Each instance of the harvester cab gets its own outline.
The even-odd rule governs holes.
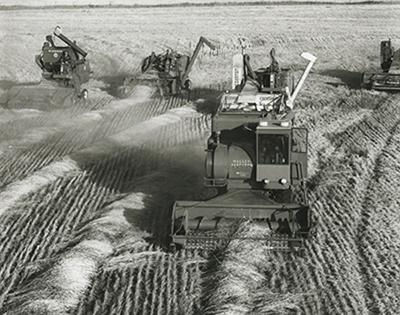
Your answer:
[[[36,63],[42,71],[42,76],[45,80],[54,81],[58,83],[62,86],[70,87],[74,88],[77,96],[86,99],[88,96],[88,91],[85,89],[81,90],[81,85],[89,81],[91,71],[89,63],[86,59],[87,53],[74,42],[72,41],[61,32],[61,28],[57,26],[54,31],[53,36],[63,41],[68,46],[56,46],[52,35],[48,35],[42,47],[42,51],[39,55],[35,56]]]
[[[143,59],[141,66],[142,75],[139,79],[143,82],[147,81],[157,86],[161,96],[173,96],[182,94],[191,90],[192,84],[189,78],[189,75],[202,47],[206,45],[212,50],[216,49],[215,45],[205,38],[204,37],[200,37],[191,57],[168,48],[164,53],[156,54],[153,52],[147,57]],[[124,83],[125,87],[129,86],[131,82],[135,80],[134,78],[127,78]]]
[[[271,232],[270,238],[266,239],[271,249],[286,251],[303,249],[304,238],[308,235],[311,225],[310,213],[306,195],[305,180],[307,176],[307,129],[293,127],[293,107],[295,99],[316,59],[313,55],[304,52],[302,56],[309,62],[302,76],[292,90],[291,81],[282,81],[279,70],[270,66],[259,76],[252,76],[247,56],[243,54],[242,79],[238,80],[238,58],[234,55],[232,90],[223,95],[217,112],[212,119],[212,131],[207,143],[204,183],[206,187],[216,188],[220,195],[207,201],[177,201],[174,206],[172,216],[172,242],[181,246],[212,249],[222,242],[235,238],[232,228],[239,221],[244,219],[262,221]],[[271,50],[272,65],[276,66],[274,50]],[[251,78],[251,86],[247,81]]]
[[[380,60],[382,72],[371,72],[363,73],[362,78],[362,87],[369,89],[379,90],[384,91],[400,91],[400,49],[396,50],[393,47],[390,39],[388,40],[381,41],[380,48]]]

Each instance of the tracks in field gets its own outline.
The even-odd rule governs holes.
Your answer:
[[[319,223],[316,237],[306,243],[306,253],[304,258],[293,256],[284,256],[273,254],[265,259],[265,279],[258,292],[271,292],[275,302],[287,295],[293,297],[299,312],[303,314],[367,314],[370,304],[366,300],[364,286],[368,286],[361,274],[358,240],[358,224],[364,216],[365,195],[369,193],[370,183],[377,159],[385,149],[399,118],[398,99],[394,97],[389,97],[361,119],[356,119],[344,128],[340,125],[337,132],[329,136],[333,145],[331,150],[322,151],[323,162],[313,180],[318,179],[309,194],[313,212],[317,214]],[[377,254],[381,262],[381,269],[384,264],[378,249],[371,245],[369,253],[375,260],[375,266]],[[386,290],[390,292],[387,281],[395,276],[394,267],[391,275],[387,269],[380,277],[385,279]],[[395,245],[397,249],[399,245],[387,235],[380,239],[381,245],[390,240],[391,244],[388,248]],[[371,242],[371,235],[383,233],[385,225],[374,229],[366,243]],[[379,272],[367,263],[363,263],[365,267],[371,268],[370,274],[379,277]],[[343,116],[339,112],[331,118],[340,120]],[[397,262],[393,254],[386,262]],[[384,297],[383,290],[378,294],[382,301]],[[322,150],[327,146],[323,141]],[[333,122],[328,114],[329,122]],[[389,221],[384,223],[390,225]]]
[[[180,251],[174,254],[165,252],[159,248],[149,245],[134,246],[124,252],[120,252],[110,259],[111,264],[115,260],[122,259],[126,256],[128,261],[119,265],[104,264],[100,269],[87,295],[87,302],[80,305],[76,312],[77,315],[91,314],[188,314],[199,308],[200,265],[205,261],[197,252],[185,251]]]
[[[258,294],[269,292],[271,303],[275,303],[283,310],[287,307],[302,314],[367,314],[368,308],[363,290],[364,283],[358,267],[359,257],[357,242],[357,224],[363,216],[362,206],[374,166],[375,160],[381,153],[397,122],[399,115],[396,97],[382,98],[377,105],[372,107],[368,104],[363,104],[369,111],[363,111],[363,117],[357,117],[357,110],[353,113],[344,107],[338,109],[333,105],[333,112],[325,111],[325,106],[321,108],[327,119],[312,129],[317,135],[315,141],[328,136],[334,147],[330,148],[326,141],[314,144],[312,150],[323,150],[321,156],[324,161],[314,179],[319,178],[315,190],[310,192],[312,211],[319,215],[318,235],[306,243],[306,254],[304,258],[293,255],[286,256],[274,254],[264,257],[263,263],[266,269],[259,268],[259,272],[263,272],[265,278],[258,288]],[[230,309],[237,307],[242,313],[246,312],[250,299],[242,301],[229,296],[231,302]],[[254,305],[252,311],[265,312],[262,304]],[[360,109],[360,104],[354,103],[354,110]],[[262,295],[253,294],[255,302]],[[217,292],[221,288],[217,287],[212,292]],[[319,152],[314,152],[314,156],[318,157]],[[229,263],[224,259],[220,264]],[[268,294],[262,297],[268,300]],[[213,305],[223,305],[218,302]],[[236,276],[231,274],[231,279]],[[317,119],[323,119],[317,115]]]
[[[131,148],[122,146],[115,154],[109,153],[107,158],[99,161],[94,160],[75,174],[54,179],[35,192],[9,207],[9,211],[3,216],[5,229],[0,233],[2,251],[0,257],[1,265],[5,267],[0,270],[3,281],[0,287],[1,297],[1,303],[6,298],[9,292],[19,286],[30,275],[26,270],[29,265],[55,255],[60,249],[60,244],[67,241],[83,222],[90,220],[108,198],[132,185],[133,181],[166,165],[165,158],[170,158],[155,154],[153,150],[192,141],[198,139],[208,127],[209,122],[205,116],[195,117],[188,115],[179,119],[179,111],[175,114],[155,116],[159,113],[181,105],[178,100],[163,102],[157,102],[136,108],[136,112],[124,111],[115,116],[116,121],[109,122],[112,134],[119,128],[125,128],[140,117],[151,118],[148,123],[138,124],[143,130],[137,129],[137,134],[121,132],[114,140],[123,144],[138,143]],[[44,153],[39,150],[34,156],[33,161],[40,163]],[[29,175],[33,170],[29,169],[19,176]],[[191,284],[191,288],[196,291],[198,286]],[[108,132],[103,132],[102,137],[106,136]],[[105,155],[100,152],[100,156]],[[138,113],[140,109],[142,114]]]
[[[348,156],[342,162],[349,167],[338,168],[342,174],[325,172],[324,177],[333,176],[332,187],[328,189],[329,199],[327,199],[329,212],[324,210],[320,215],[320,228],[332,226],[324,232],[335,242],[328,247],[333,249],[332,256],[347,262],[347,266],[342,266],[342,273],[346,274],[349,266],[360,264],[359,234],[361,226],[357,226],[358,222],[363,222],[365,214],[365,198],[369,193],[371,181],[375,175],[376,164],[391,138],[398,123],[398,98],[391,97],[372,112],[370,116],[360,123],[350,127],[341,134],[337,136],[335,142],[346,151]],[[363,273],[365,269],[356,268],[352,271],[348,269],[348,276],[334,286],[340,287],[345,284],[341,292],[349,291],[353,287],[361,286],[367,288],[369,284],[365,283]],[[371,305],[366,303],[365,296],[361,296],[362,291],[353,297],[358,295],[358,299],[350,299],[351,295],[343,297],[343,305],[338,309],[331,308],[331,312],[343,311],[346,305],[353,305],[345,312],[350,314],[351,312],[366,313]],[[327,261],[321,265],[333,267],[341,265],[340,261]],[[334,225],[326,223],[329,217],[334,220]],[[316,199],[324,199],[323,194],[317,193]],[[357,260],[349,260],[351,252]],[[333,272],[334,277],[339,278],[339,273]],[[340,297],[340,291],[334,297]],[[332,247],[334,243],[339,248]],[[338,186],[333,188],[336,181]],[[346,283],[350,284],[348,289]]]
[[[400,245],[398,238],[400,234],[390,226],[400,219],[398,212],[399,184],[400,176],[398,167],[400,161],[398,145],[400,136],[400,118],[389,131],[390,135],[386,140],[385,145],[376,159],[373,174],[368,184],[362,208],[362,217],[357,230],[358,235],[357,241],[360,258],[359,264],[363,276],[369,314],[394,314],[400,308],[400,300],[397,294],[400,282],[400,260],[394,252],[398,252]]]
[[[393,223],[400,218],[396,211],[396,189],[399,178],[395,158],[398,154],[397,144],[399,136],[400,112],[398,107],[399,97],[391,96],[373,112],[371,116],[360,125],[352,126],[338,137],[336,145],[345,146],[356,157],[347,162],[351,165],[352,170],[344,180],[348,181],[350,191],[354,191],[356,196],[349,205],[349,210],[357,214],[357,218],[345,213],[336,217],[337,222],[344,226],[346,233],[349,233],[354,240],[352,247],[355,255],[358,259],[357,263],[365,299],[364,314],[394,314],[400,306],[400,302],[395,293],[398,287],[398,283],[395,279],[400,277],[398,258],[390,253],[399,249],[399,243],[396,239],[398,234],[393,228]],[[336,239],[338,234],[330,231],[330,235]],[[354,178],[354,174],[358,174],[357,177],[364,173],[360,179]],[[347,139],[342,137],[346,134],[351,136]],[[337,204],[343,203],[338,199]],[[356,226],[351,222],[357,222]]]
[[[37,111],[35,116],[31,117],[27,116],[18,117],[18,114],[14,119],[0,123],[0,140],[10,142],[17,138],[29,136],[29,131],[45,127],[50,129],[55,127],[60,123],[60,119],[67,120],[73,119],[89,111],[98,110],[102,108],[111,102],[112,98],[105,96],[98,96],[84,102],[77,102],[68,108],[58,109],[49,112]]]
[[[328,237],[327,246],[323,247],[322,244],[316,247],[312,251],[318,247],[323,248],[326,253],[321,252],[315,263],[319,262],[325,269],[324,273],[332,275],[334,286],[331,292],[338,288],[343,288],[334,295],[335,299],[340,299],[331,304],[330,298],[326,297],[325,312],[343,312],[350,314],[366,314],[372,305],[365,300],[364,290],[360,290],[356,293],[353,288],[360,287],[369,290],[370,282],[365,280],[364,272],[369,268],[374,268],[363,261],[365,257],[361,256],[359,234],[365,220],[365,199],[370,193],[371,184],[376,176],[377,164],[391,139],[394,131],[397,127],[399,115],[397,98],[391,97],[361,122],[348,128],[340,134],[333,138],[336,145],[344,150],[345,155],[341,162],[328,159],[328,163],[344,163],[342,167],[336,167],[336,172],[326,171],[322,173],[325,180],[316,185],[324,185],[324,181],[328,182],[328,186],[315,192],[314,201],[314,207],[318,209],[320,220],[319,227],[324,229],[324,234],[318,234],[318,238]],[[331,251],[330,260],[321,259]],[[352,289],[354,294],[344,295],[339,292],[351,292]],[[353,265],[361,267],[351,270]],[[338,270],[333,267],[343,265]],[[324,190],[328,192],[324,198]],[[317,287],[323,287],[322,283]]]
[[[85,147],[96,141],[128,128],[134,124],[159,114],[169,109],[182,105],[182,100],[176,99],[172,99],[169,101],[154,101],[144,100],[138,103],[134,99],[132,106],[125,106],[120,109],[116,106],[111,110],[105,112],[106,116],[102,117],[103,111],[98,112],[94,111],[81,116],[67,124],[63,123],[61,130],[57,129],[51,134],[46,133],[44,139],[40,139],[39,143],[34,143],[27,148],[23,148],[19,150],[10,152],[0,157],[1,166],[0,169],[0,187],[22,178],[47,165],[59,158]]]
[[[321,176],[317,190],[310,193],[315,213],[319,213],[321,222],[317,239],[307,243],[306,258],[260,253],[255,264],[252,255],[254,250],[246,244],[247,252],[243,250],[243,244],[230,244],[231,257],[220,261],[213,275],[226,276],[219,279],[210,300],[204,302],[204,284],[200,276],[207,269],[205,260],[197,252],[181,251],[174,254],[164,252],[161,248],[145,243],[134,248],[130,242],[122,242],[113,255],[102,258],[91,285],[80,300],[76,314],[134,313],[159,314],[190,313],[203,310],[203,302],[209,312],[220,313],[235,308],[239,314],[246,312],[264,313],[270,310],[267,300],[279,308],[312,315],[328,313],[347,314],[366,314],[371,305],[385,299],[386,292],[392,299],[391,308],[379,306],[381,311],[396,309],[396,285],[387,282],[400,274],[398,258],[390,254],[391,245],[385,248],[386,258],[369,245],[373,242],[381,246],[392,239],[381,231],[391,223],[370,210],[380,206],[380,213],[391,204],[380,205],[379,196],[381,192],[374,183],[379,182],[388,190],[397,182],[386,175],[390,167],[398,172],[398,150],[396,146],[398,140],[398,107],[395,98],[389,98],[362,119],[355,119],[330,138],[336,148],[327,156],[326,164],[317,175]],[[38,276],[47,266],[41,267],[41,261],[64,256],[64,249],[74,245],[76,233],[88,226],[109,198],[125,191],[149,190],[146,186],[152,184],[152,192],[168,191],[167,186],[171,186],[171,177],[161,175],[181,158],[181,154],[169,154],[166,149],[201,138],[210,125],[205,117],[188,117],[175,120],[167,116],[162,121],[156,113],[133,134],[112,126],[129,126],[136,116],[127,109],[98,126],[98,132],[103,132],[95,140],[82,129],[67,132],[59,139],[75,147],[72,151],[56,154],[42,165],[52,164],[62,155],[78,156],[74,152],[94,143],[119,131],[122,137],[114,140],[122,145],[115,154],[105,153],[105,157],[86,166],[81,165],[78,174],[57,178],[12,207],[4,219],[5,230],[0,233],[0,267],[0,278],[6,279],[0,286],[1,298],[6,299],[9,292],[19,288],[23,291],[27,279]],[[246,283],[239,285],[252,291],[249,299],[243,298],[241,291],[227,292],[227,283],[238,283],[244,279]],[[166,200],[175,199],[165,193],[164,204],[155,203],[155,214],[165,219],[164,213],[169,207]],[[370,296],[370,301],[365,302],[364,287],[368,289],[371,284],[384,284],[383,289]],[[37,150],[30,161],[40,164],[43,156],[59,149],[62,145],[53,145],[50,152]],[[18,176],[22,180],[43,167],[39,164],[31,169],[23,169]],[[246,265],[241,270],[251,268],[251,272],[241,275],[233,271],[239,264]],[[396,208],[392,204],[388,217],[396,221]],[[154,228],[168,224],[164,221],[155,223]],[[171,106],[160,102],[163,111]],[[68,140],[75,131],[77,140]],[[13,171],[17,172],[21,164],[15,164]],[[374,225],[375,219],[381,219],[379,226]],[[366,274],[365,278],[359,276],[361,271]],[[400,250],[400,241],[394,245]],[[12,304],[6,301],[6,306],[12,308]],[[393,266],[392,271],[384,266]],[[78,138],[81,130],[83,139]]]

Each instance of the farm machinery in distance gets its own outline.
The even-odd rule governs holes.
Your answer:
[[[396,50],[393,47],[390,39],[386,40],[380,42],[380,48],[381,72],[370,72],[363,73],[362,78],[362,87],[369,89],[385,91],[400,91],[400,49]]]
[[[87,53],[74,42],[64,35],[63,35],[59,26],[57,26],[54,31],[53,35],[63,41],[68,46],[56,46],[52,36],[50,35],[46,36],[46,41],[43,45],[41,54],[37,55],[35,58],[36,63],[42,71],[42,77],[46,80],[57,82],[60,86],[70,87],[74,88],[75,92],[78,97],[87,98],[89,92],[85,89],[81,90],[81,85],[89,81],[91,71],[89,63],[86,59]]]
[[[86,58],[88,53],[77,45],[75,41],[72,41],[61,32],[61,28],[57,26],[52,35],[46,36],[46,40],[43,44],[42,49],[40,54],[35,56],[36,65],[42,70],[42,81],[38,84],[13,86],[8,92],[5,100],[0,103],[4,102],[7,107],[15,108],[36,103],[44,103],[61,104],[72,95],[73,99],[85,99],[89,96],[87,89],[82,89],[82,85],[88,82],[90,77],[91,71],[89,62]],[[56,37],[64,42],[67,46],[58,46],[55,42]]]
[[[268,68],[253,70],[250,64],[250,57],[244,53],[233,56],[232,89],[222,96],[217,112],[212,118],[212,131],[207,143],[206,152],[204,186],[215,188],[218,192],[217,196],[205,201],[176,201],[173,207],[171,230],[172,246],[191,248],[213,249],[220,244],[235,238],[234,230],[235,223],[245,220],[260,221],[270,228],[271,234],[266,241],[271,250],[284,251],[299,250],[303,249],[304,238],[308,236],[311,225],[311,217],[306,193],[308,130],[303,128],[295,128],[293,124],[294,114],[292,110],[297,96],[316,59],[313,55],[304,52],[301,56],[307,60],[308,64],[297,84],[290,69],[280,69],[273,49],[271,53],[272,63]]]
[[[141,66],[141,74],[138,78],[132,77],[125,78],[123,85],[120,90],[120,95],[127,95],[132,86],[134,86],[136,81],[140,79],[140,82],[149,82],[153,85],[157,86],[159,92],[161,96],[175,96],[190,91],[192,86],[189,75],[201,49],[204,45],[208,46],[211,50],[215,50],[216,48],[210,41],[203,37],[200,37],[191,57],[168,48],[164,53],[156,54],[153,52],[142,61]]]

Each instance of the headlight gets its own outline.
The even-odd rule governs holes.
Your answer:
[[[268,184],[269,182],[269,180],[267,179],[265,179],[263,180],[264,184]]]
[[[287,121],[282,121],[280,125],[283,127],[289,127],[289,122]]]
[[[282,178],[279,180],[280,184],[284,185],[287,184],[287,179],[283,178]]]

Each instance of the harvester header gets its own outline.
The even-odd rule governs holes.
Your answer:
[[[386,40],[380,42],[380,54],[381,72],[369,72],[363,73],[362,78],[361,86],[365,88],[370,89],[381,91],[393,91],[395,92],[400,91],[400,49],[395,50],[390,39]]]

